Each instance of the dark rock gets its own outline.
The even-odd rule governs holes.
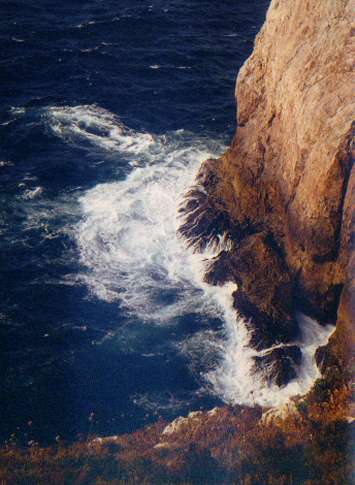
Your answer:
[[[273,243],[268,234],[258,233],[246,237],[240,242],[234,242],[230,251],[223,251],[209,263],[204,280],[211,284],[219,285],[229,281],[237,282],[238,290],[234,294],[234,306],[240,316],[245,320],[250,332],[251,338],[250,342],[253,347],[259,350],[268,348],[278,343],[290,343],[299,336],[299,328],[295,317],[292,278],[284,264],[281,252]]]
[[[294,345],[290,346],[285,346],[276,348],[266,352],[261,356],[259,355],[254,357],[254,371],[260,371],[264,377],[265,381],[271,384],[275,384],[281,387],[287,385],[292,380],[297,377],[298,369],[302,360],[302,353],[298,346]]]
[[[216,166],[219,160],[209,159],[203,163],[197,175],[195,184],[186,194],[183,202],[179,209],[179,213],[182,223],[179,228],[178,233],[185,238],[189,246],[193,247],[197,251],[202,252],[210,243],[218,243],[219,237],[228,232],[230,225],[230,219],[225,209],[219,205],[214,196],[216,185],[218,181]]]
[[[326,371],[326,370],[332,367],[338,367],[338,361],[335,356],[334,356],[328,351],[328,347],[329,346],[325,345],[320,347],[316,350],[315,356],[316,364],[323,375]]]
[[[295,302],[298,308],[304,313],[315,319],[320,323],[324,325],[329,324],[335,324],[337,317],[337,312],[341,293],[343,288],[343,284],[338,284],[330,285],[328,289],[322,294],[312,291],[306,291],[301,285],[298,280],[295,290],[295,294],[296,298]]]
[[[179,209],[179,215],[181,220],[181,224],[178,230],[178,234],[184,238],[189,246],[200,252],[204,251],[209,244],[218,244],[223,237],[227,237],[231,240],[235,240],[239,239],[248,233],[248,228],[232,223],[230,216],[226,208],[225,201],[217,195],[217,191],[219,181],[218,168],[219,160],[211,159],[207,159],[201,166],[196,178],[195,184],[191,188],[185,195],[183,202]]]
[[[227,235],[232,244],[231,250],[222,251],[208,266],[205,281],[217,285],[231,280],[239,286],[234,296],[234,305],[238,313],[247,320],[253,348],[265,349],[277,343],[293,342],[299,334],[295,314],[295,307],[323,323],[337,322],[337,329],[326,348],[338,361],[340,366],[348,366],[351,359],[353,340],[355,270],[354,241],[355,172],[352,166],[355,146],[354,97],[349,75],[352,64],[349,18],[351,1],[318,2],[314,0],[307,1],[309,12],[317,10],[317,20],[311,15],[305,15],[300,0],[297,7],[290,10],[288,1],[272,2],[266,23],[256,41],[253,53],[239,73],[236,92],[238,100],[238,127],[231,146],[219,160],[207,160],[202,166],[196,179],[196,184],[187,195],[181,214],[184,219],[179,231],[195,249],[202,250],[209,244],[218,242],[221,236]],[[292,378],[297,355],[286,355],[284,349],[274,380],[283,383]],[[323,370],[331,362],[320,349],[317,354],[318,363]]]
[[[234,280],[233,275],[231,256],[231,252],[229,251],[223,250],[214,258],[210,261],[205,273],[204,280],[205,282],[216,286],[225,284],[226,282]]]
[[[266,349],[274,345],[282,343],[289,343],[295,340],[299,333],[299,328],[292,317],[285,315],[285,320],[276,320],[266,313],[262,311],[254,304],[247,297],[241,290],[234,292],[234,305],[240,317],[244,319],[250,333],[250,345],[254,348],[258,350]]]

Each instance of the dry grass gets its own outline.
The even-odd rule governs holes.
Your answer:
[[[161,434],[167,423],[160,421],[154,425],[134,433],[103,440],[91,438],[86,442],[70,444],[58,444],[45,448],[34,445],[23,449],[12,442],[0,450],[0,485],[92,484],[99,485],[140,484],[219,484],[262,485],[331,485],[349,485],[351,481],[350,449],[352,425],[349,418],[351,412],[350,385],[337,381],[330,392],[329,382],[320,380],[306,399],[297,402],[297,412],[267,421],[261,419],[261,409],[248,407],[220,408],[212,413],[200,413],[181,423],[174,432]]]

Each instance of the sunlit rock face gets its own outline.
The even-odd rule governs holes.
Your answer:
[[[265,379],[282,386],[294,378],[302,357],[297,342],[299,334],[295,311],[302,311],[324,324],[336,322],[339,300],[342,294],[342,311],[336,334],[332,339],[333,358],[326,357],[329,347],[318,354],[318,363],[333,362],[348,355],[335,344],[339,335],[344,341],[344,328],[348,329],[355,310],[350,303],[352,275],[349,266],[353,228],[353,216],[351,162],[352,119],[355,109],[352,66],[354,54],[351,1],[337,0],[297,0],[291,3],[287,0],[272,0],[265,24],[256,39],[254,51],[239,73],[236,89],[238,127],[230,149],[218,160],[208,160],[202,165],[194,186],[187,194],[181,210],[184,219],[179,231],[198,252],[210,244],[219,245],[220,252],[208,263],[205,280],[214,285],[221,285],[228,281],[236,282],[238,289],[233,296],[236,312],[246,320],[250,333],[250,346],[266,352],[263,358],[255,359],[255,370],[263,368]]]

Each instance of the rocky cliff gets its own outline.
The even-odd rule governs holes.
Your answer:
[[[354,314],[355,276],[354,231],[355,175],[352,163],[355,157],[352,122],[355,105],[351,64],[355,53],[351,16],[352,0],[272,0],[264,27],[257,37],[254,52],[240,72],[237,84],[238,128],[231,147],[220,159],[207,161],[203,164],[182,208],[184,219],[179,231],[198,252],[211,243],[219,242],[220,252],[207,266],[206,282],[217,285],[233,280],[239,287],[233,296],[236,312],[245,317],[251,333],[251,346],[264,351],[255,361],[255,368],[270,369],[267,377],[281,386],[293,378],[302,355],[297,343],[299,333],[296,312],[302,311],[325,323],[336,323],[336,330],[326,347],[317,349],[316,358],[323,375],[304,399],[297,398],[278,409],[239,406],[216,408],[207,412],[194,412],[169,424],[160,421],[132,434],[87,440],[70,445],[60,441],[50,448],[40,448],[37,443],[17,448],[11,440],[0,451],[0,483],[27,483],[149,483],[273,484],[346,485],[352,482],[353,465],[349,452],[355,424],[354,405],[349,405],[351,397],[350,374],[346,375],[351,362]]]
[[[267,367],[270,371],[268,378],[282,386],[296,375],[301,356],[298,346],[299,329],[296,316],[300,310],[324,324],[337,322],[337,329],[327,348],[319,349],[316,356],[321,369],[348,364],[354,308],[354,259],[352,255],[354,224],[354,172],[352,168],[352,119],[355,109],[353,66],[355,49],[352,0],[293,0],[273,0],[268,11],[266,21],[256,39],[254,51],[239,73],[236,89],[237,107],[237,130],[230,149],[218,160],[208,160],[202,165],[195,184],[188,194],[182,211],[185,218],[179,232],[199,251],[210,243],[229,240],[209,266],[205,279],[212,284],[222,284],[228,280],[236,282],[239,290],[234,293],[234,304],[237,311],[248,323],[251,333],[251,344],[257,349],[266,351],[255,362],[255,368]]]

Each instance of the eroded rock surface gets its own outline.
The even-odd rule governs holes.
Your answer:
[[[254,51],[239,73],[236,90],[238,127],[230,149],[218,160],[208,160],[201,168],[194,187],[189,191],[182,212],[186,217],[180,231],[197,250],[203,250],[208,243],[229,242],[207,268],[206,281],[212,284],[222,284],[226,281],[235,281],[239,287],[233,299],[237,312],[246,319],[251,330],[251,343],[257,350],[266,349],[276,344],[293,342],[300,336],[294,312],[300,310],[325,324],[338,322],[337,330],[328,347],[318,352],[318,362],[323,370],[330,363],[348,360],[349,351],[339,349],[348,346],[345,335],[349,332],[354,318],[353,269],[350,263],[353,245],[354,223],[354,184],[351,169],[354,154],[351,149],[353,116],[355,111],[353,62],[355,53],[352,0],[294,0],[291,8],[289,0],[272,0],[265,24],[256,39]],[[299,350],[295,344],[293,352],[270,352],[265,366],[271,370],[268,378],[280,385],[292,380],[300,358]],[[277,372],[273,363],[279,362]]]

